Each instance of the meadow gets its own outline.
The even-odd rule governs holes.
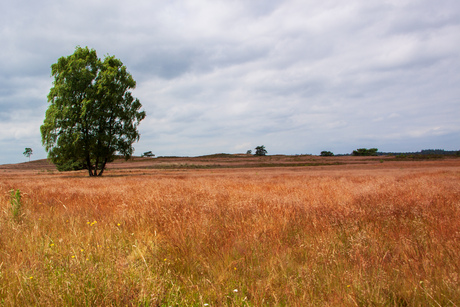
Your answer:
[[[0,305],[5,306],[326,306],[460,306],[460,159],[421,161],[354,160],[350,157],[313,164],[303,166],[297,160],[283,167],[211,167],[195,169],[191,167],[150,168],[140,162],[108,169],[101,178],[89,178],[85,172],[60,173],[38,168],[0,168]],[[204,165],[226,164],[209,160]]]

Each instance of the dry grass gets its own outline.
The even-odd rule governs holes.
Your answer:
[[[92,305],[213,306],[328,306],[347,305],[456,306],[460,306],[460,170],[458,166],[439,169],[417,165],[403,168],[314,170],[310,169],[266,169],[171,171],[113,172],[102,178],[86,178],[84,173],[52,174],[25,172],[6,172],[0,178],[1,215],[0,220],[0,305]],[[22,197],[21,214],[13,219],[10,198],[12,189],[20,189]]]

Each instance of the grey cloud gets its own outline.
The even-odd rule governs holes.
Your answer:
[[[160,48],[157,50],[153,50],[136,59],[132,69],[138,71],[142,74],[158,76],[167,79],[173,79],[189,71],[193,65],[194,62],[197,55],[193,50],[178,50],[174,48]]]
[[[456,26],[460,24],[460,5],[458,1],[446,0],[434,2],[427,0],[416,2],[410,2],[406,4],[402,4],[400,8],[392,11],[397,16],[389,28],[389,33],[410,33],[418,35],[428,35],[432,32],[441,30],[446,27]]]
[[[106,54],[115,55],[123,61],[138,82],[134,95],[140,99],[148,116],[140,126],[142,138],[136,146],[137,151],[150,150],[163,155],[190,155],[246,149],[251,144],[266,145],[270,153],[317,153],[325,149],[341,152],[349,152],[357,147],[378,146],[384,150],[419,150],[430,145],[447,149],[458,146],[459,83],[460,5],[454,0],[385,2],[288,0],[224,1],[141,1],[136,3],[99,1],[65,2],[19,0],[0,4],[2,47],[0,51],[0,117],[5,131],[0,141],[7,139],[6,134],[17,135],[10,143],[35,137],[39,147],[39,125],[43,120],[47,94],[51,85],[50,67],[59,57],[72,54],[76,45],[88,46],[96,49],[100,57]],[[14,118],[14,104],[31,111]],[[11,153],[2,153],[3,159],[15,160]]]

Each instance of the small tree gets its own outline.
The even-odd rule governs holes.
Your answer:
[[[155,157],[155,154],[152,153],[152,151],[147,151],[149,152],[144,152],[142,155],[142,157]]]
[[[25,148],[25,150],[23,154],[25,156],[28,158],[29,158],[29,163],[30,161],[30,157],[33,153],[33,152],[32,148]]]
[[[334,154],[330,151],[322,151],[321,154],[321,156],[334,156]]]
[[[256,150],[255,155],[256,156],[265,156],[267,154],[267,150],[266,150],[264,145],[260,145],[262,146],[258,146],[254,149]]]
[[[246,153],[247,155],[251,155],[252,154],[252,150],[248,150]]]

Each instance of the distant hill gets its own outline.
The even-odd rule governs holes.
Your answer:
[[[4,170],[8,169],[15,170],[56,170],[56,167],[46,159],[41,159],[39,160],[33,160],[29,162],[18,163],[14,164],[4,164],[0,165],[0,169],[4,169]]]

